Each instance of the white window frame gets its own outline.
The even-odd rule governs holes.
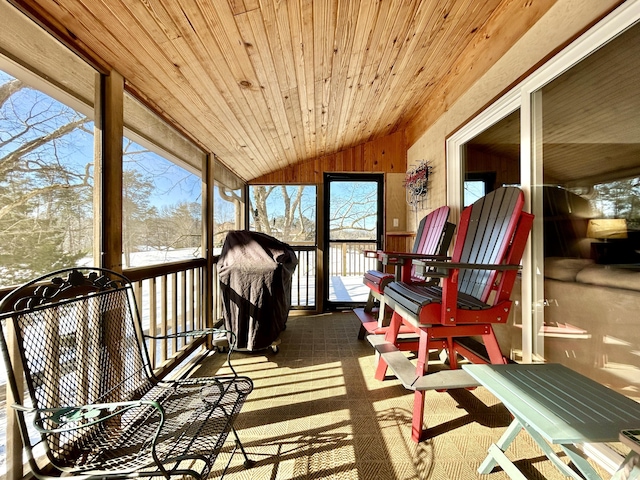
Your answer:
[[[640,21],[640,2],[625,2],[551,59],[527,78],[517,85],[446,140],[447,188],[447,204],[451,207],[454,220],[458,219],[461,210],[463,181],[462,172],[464,158],[463,145],[485,130],[515,111],[519,108],[521,121],[521,186],[525,195],[525,209],[536,215],[532,233],[523,256],[521,321],[523,326],[522,351],[524,363],[530,363],[534,361],[538,352],[543,352],[543,339],[533,334],[535,326],[544,324],[543,300],[543,287],[542,196],[532,189],[542,187],[541,125],[540,118],[541,88],[619,35]]]

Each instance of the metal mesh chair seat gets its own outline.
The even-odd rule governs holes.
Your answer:
[[[142,400],[154,400],[163,406],[165,420],[156,442],[155,449],[156,455],[167,471],[174,475],[188,474],[204,478],[208,473],[230,430],[231,426],[253,386],[249,379],[218,382],[210,378],[200,378],[193,382],[180,382],[153,388]],[[97,429],[68,443],[66,448],[60,451],[59,464],[63,469],[72,468],[79,472],[90,473],[122,471],[154,474],[158,469],[153,457],[152,441],[158,429],[160,418],[159,411],[145,404],[115,417]]]

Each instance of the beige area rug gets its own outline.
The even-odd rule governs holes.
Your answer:
[[[497,440],[511,421],[509,412],[485,389],[431,392],[427,395],[425,420],[428,438],[417,444],[411,440],[410,430],[413,395],[394,378],[380,382],[373,378],[375,365],[373,350],[368,342],[356,339],[360,322],[352,312],[289,317],[279,353],[275,354],[270,350],[250,353],[234,352],[232,362],[238,373],[252,378],[255,387],[234,425],[250,457],[258,463],[252,468],[245,471],[241,453],[237,451],[225,476],[228,480],[323,479],[395,480],[424,479],[477,479],[500,480],[508,477],[498,468],[489,475],[479,475],[476,470],[485,457],[489,445]],[[564,478],[523,431],[507,452],[529,479]],[[225,355],[215,354],[206,360],[195,374],[200,376],[227,372]],[[217,478],[222,472],[233,443],[229,440],[225,451],[214,467],[210,478]]]

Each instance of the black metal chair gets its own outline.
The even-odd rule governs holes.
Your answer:
[[[72,268],[58,271],[38,278],[16,289],[0,302],[0,318],[3,324],[0,334],[0,347],[7,367],[8,387],[17,401],[14,406],[30,466],[37,478],[53,478],[36,465],[34,450],[36,443],[42,443],[48,460],[58,473],[89,478],[172,476],[206,478],[231,431],[245,458],[245,468],[252,465],[232,425],[253,386],[251,379],[233,373],[227,376],[160,381],[153,373],[131,283],[123,276],[111,271],[95,268]],[[18,385],[23,371],[31,406],[24,404]],[[41,440],[30,439],[28,422],[31,417]],[[19,359],[10,359],[9,346],[19,351]],[[204,335],[217,331],[213,329],[187,333],[191,335]]]

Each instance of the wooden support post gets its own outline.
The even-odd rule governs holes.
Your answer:
[[[209,154],[204,158],[202,166],[202,215],[203,219],[202,224],[202,248],[206,261],[202,289],[202,303],[203,307],[202,312],[202,322],[204,327],[212,327],[216,318],[214,318],[215,303],[214,302],[214,280],[218,277],[213,273],[216,266],[213,261],[214,243],[214,171],[213,164],[214,160],[213,155]],[[207,347],[212,348],[212,339],[209,337]]]
[[[324,212],[323,208],[324,200],[324,190],[321,183],[316,185],[317,196],[316,197],[316,209],[317,215],[316,230],[316,238],[318,239],[316,247],[316,282],[315,311],[319,312],[323,310],[323,306],[325,299],[325,277],[329,273],[324,271],[324,256],[329,254],[328,245],[324,245]]]
[[[14,396],[12,388],[7,383],[6,388],[6,474],[7,480],[19,480],[23,478],[22,446],[20,430],[15,409],[11,406],[19,401]],[[24,392],[23,377],[22,370],[18,367],[20,355],[15,339],[13,325],[11,321],[7,321],[7,340],[9,352],[14,370],[16,379],[16,387],[18,391],[18,396]]]
[[[94,223],[94,260],[98,265],[118,272],[122,272],[122,212],[123,182],[122,149],[124,131],[123,126],[123,116],[124,78],[115,70],[108,75],[98,75],[95,108],[95,128],[94,209],[96,213]]]

